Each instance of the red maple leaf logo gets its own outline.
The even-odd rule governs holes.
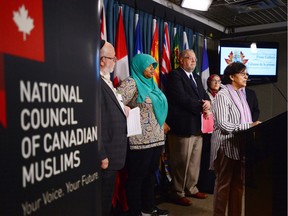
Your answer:
[[[0,52],[20,57],[34,60],[44,62],[45,59],[44,54],[44,40],[43,11],[42,0],[25,1],[23,0],[14,0],[12,1],[0,0]]]
[[[228,59],[225,58],[226,63],[229,64],[233,62],[233,52],[231,51],[228,56]]]
[[[239,55],[236,54],[236,56],[233,55],[235,54],[231,51],[228,56],[228,58],[225,58],[225,61],[227,64],[228,65],[233,62],[239,62],[243,62],[241,63],[245,64],[247,63],[249,59],[245,59],[245,56],[243,52],[241,50],[240,53],[240,61],[239,60],[239,58],[235,57]]]
[[[245,56],[241,50],[240,52],[240,58],[243,64],[246,64],[248,61],[248,59],[244,59],[245,57]]]

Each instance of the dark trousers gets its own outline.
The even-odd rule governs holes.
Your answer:
[[[102,196],[101,194],[102,200],[102,216],[110,216],[111,212],[112,200],[113,195],[115,186],[116,175],[117,171],[111,170],[102,170]]]
[[[127,163],[128,175],[127,187],[126,188],[127,194],[127,198],[129,209],[129,216],[138,216],[141,211],[152,211],[154,207],[155,203],[154,191],[155,183],[155,172],[159,167],[160,155],[163,149],[163,146],[140,150],[129,150],[128,153]]]
[[[209,170],[210,162],[210,156],[211,138],[211,134],[203,134],[203,142],[202,149],[201,162],[199,178],[197,186],[200,191],[208,193],[213,194],[214,191],[215,177],[216,179],[215,174],[213,170]]]

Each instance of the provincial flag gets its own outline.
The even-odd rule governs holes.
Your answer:
[[[138,54],[143,53],[142,39],[141,30],[140,24],[139,15],[137,12],[135,15],[135,38],[134,51],[134,55]]]
[[[122,12],[122,7],[120,7],[119,12],[117,24],[117,28],[115,42],[115,48],[116,56],[118,60],[115,66],[113,83],[115,87],[118,87],[121,81],[122,81],[128,77],[129,77],[129,72],[128,55],[126,43],[126,39],[125,35],[123,19]]]
[[[204,38],[204,43],[203,52],[202,63],[201,74],[201,78],[204,89],[207,89],[207,80],[210,75],[209,68],[208,60],[207,47],[207,40],[208,39]]]
[[[156,60],[158,64],[156,68],[155,69],[153,78],[159,88],[160,84],[160,80],[159,67],[159,43],[158,28],[157,21],[154,17],[153,22],[153,36],[152,40],[151,55]]]
[[[180,45],[178,44],[180,44],[179,37],[177,32],[177,28],[175,26],[174,28],[174,32],[173,47],[173,52],[172,56],[173,64],[172,62],[173,69],[175,69],[179,66],[179,62],[180,48],[179,50]]]
[[[107,37],[106,24],[105,7],[103,0],[101,0],[101,14],[100,25],[101,39],[107,41]]]
[[[185,30],[183,33],[183,50],[189,49],[189,45],[187,35]]]
[[[170,43],[169,34],[168,23],[166,22],[164,22],[164,35],[162,47],[162,54],[161,71],[161,83],[165,89],[166,86],[166,76],[172,69],[170,59]]]
[[[42,0],[36,0],[30,1],[18,0],[8,1],[4,0],[0,0],[0,52],[17,56],[38,61],[44,62],[44,42],[43,9]]]

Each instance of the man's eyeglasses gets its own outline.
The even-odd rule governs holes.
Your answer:
[[[101,59],[104,58],[110,59],[111,60],[115,62],[118,60],[116,56],[112,57],[102,56]]]
[[[185,58],[191,61],[196,62],[197,62],[197,58],[190,57],[187,56],[182,58]]]

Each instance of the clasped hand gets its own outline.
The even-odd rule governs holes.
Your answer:
[[[208,117],[208,116],[211,111],[211,104],[209,100],[202,100],[203,104],[202,107],[204,118]]]

